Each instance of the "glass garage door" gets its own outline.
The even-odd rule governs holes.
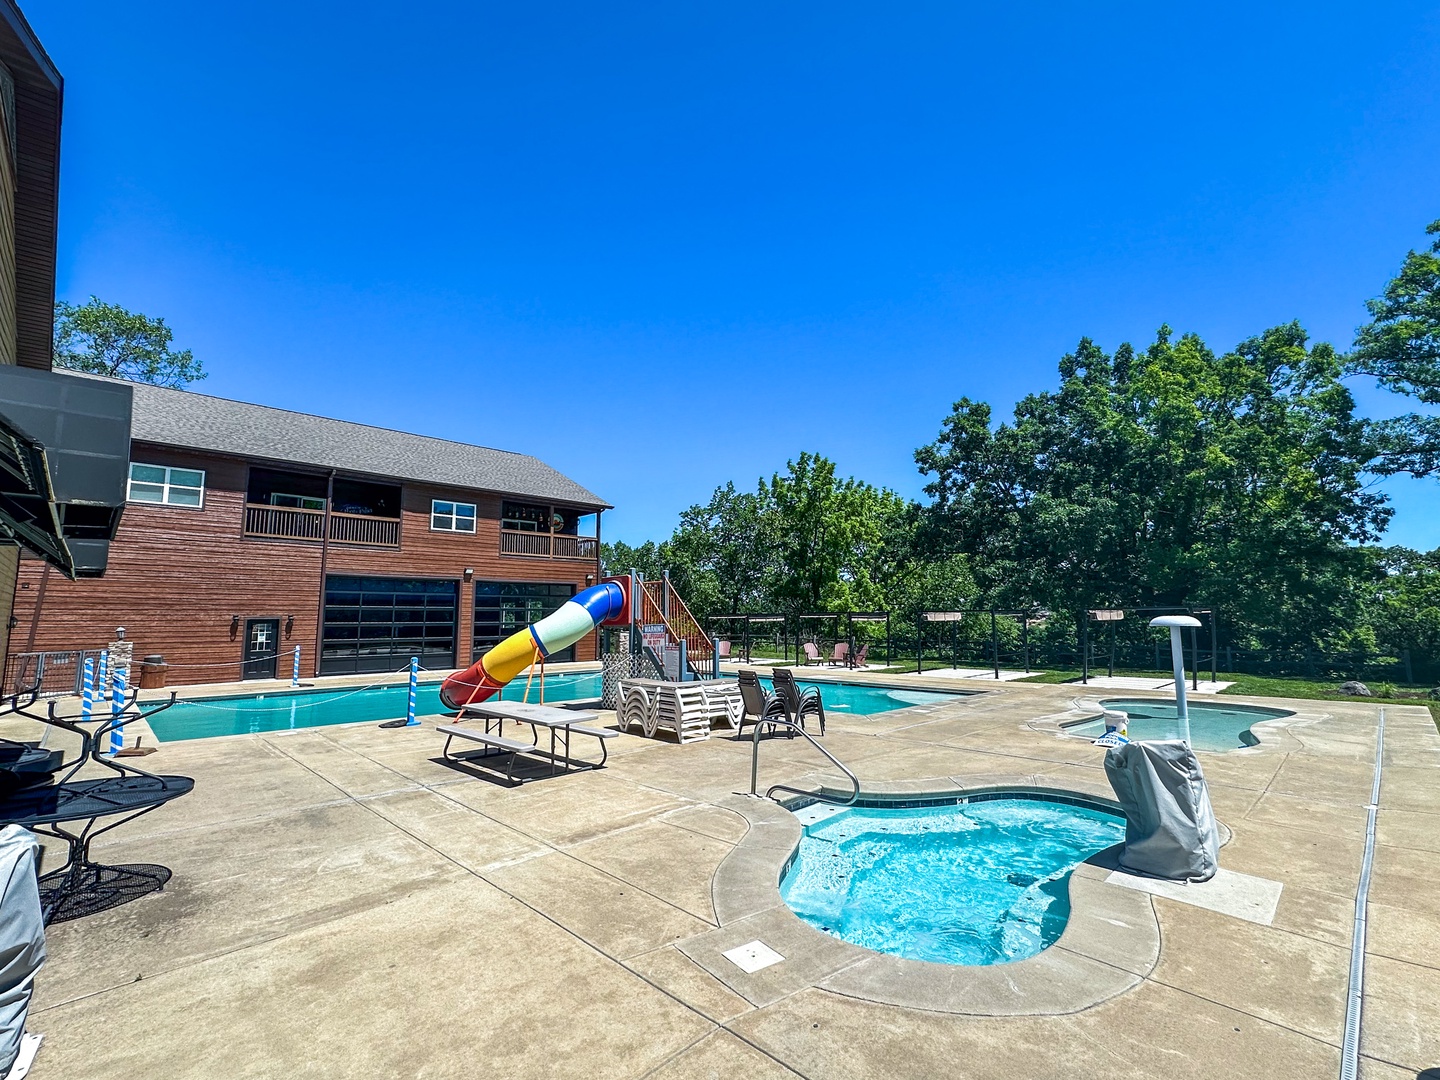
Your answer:
[[[553,612],[574,595],[576,587],[572,584],[475,581],[473,658],[477,659],[505,637]],[[551,662],[574,660],[574,646],[550,655]]]
[[[321,674],[372,673],[394,671],[406,665],[411,656],[418,656],[423,667],[444,668],[455,667],[458,583],[452,580],[327,576]]]

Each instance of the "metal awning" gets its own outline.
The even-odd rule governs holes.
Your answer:
[[[39,370],[0,366],[0,542],[18,543],[70,577],[97,576],[103,572],[126,498],[132,397],[130,386]]]

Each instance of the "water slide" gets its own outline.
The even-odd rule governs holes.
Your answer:
[[[445,679],[439,690],[441,701],[447,708],[458,709],[465,704],[487,700],[538,660],[570,646],[602,625],[623,625],[629,622],[629,577],[606,580],[584,590],[562,604],[556,611],[506,638],[489,650],[469,668]]]

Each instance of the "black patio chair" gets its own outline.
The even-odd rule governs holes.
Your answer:
[[[817,717],[821,735],[824,735],[826,723],[823,702],[819,690],[813,686],[802,689],[797,686],[790,668],[779,667],[772,670],[772,680],[776,695],[784,704],[787,712],[792,720],[804,728],[806,715],[813,715]]]
[[[767,692],[761,684],[758,675],[754,670],[742,669],[737,676],[743,704],[743,711],[737,727],[737,739],[741,738],[746,723],[757,724],[773,717],[792,719],[783,701],[778,695]],[[793,730],[787,728],[787,734],[793,738]]]

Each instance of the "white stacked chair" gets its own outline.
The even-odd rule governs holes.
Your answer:
[[[707,704],[703,685],[699,683],[676,683],[659,686],[655,711],[656,727],[668,727],[674,730],[680,743],[685,743],[708,739],[711,725],[710,710]]]
[[[634,724],[640,725],[644,737],[653,737],[656,727],[656,708],[658,695],[653,696],[645,687],[623,681],[620,686],[621,704],[617,717],[621,729],[628,732]]]
[[[706,704],[709,719],[712,724],[719,724],[732,730],[738,730],[740,721],[744,711],[743,699],[738,684],[732,680],[715,680],[700,683]]]

